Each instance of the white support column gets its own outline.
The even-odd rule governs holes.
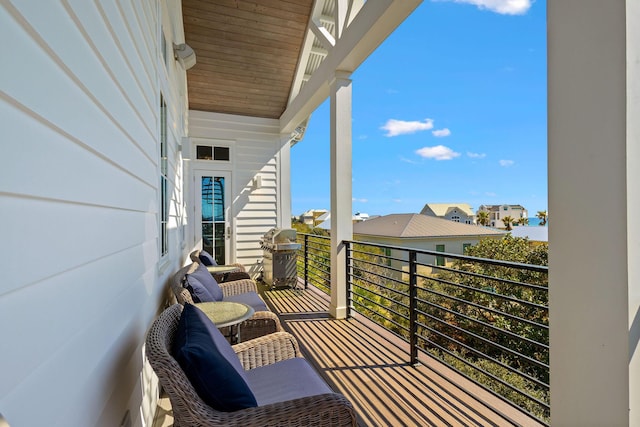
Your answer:
[[[640,223],[637,219],[640,212],[640,149],[640,3],[636,0],[627,0],[626,5],[627,81],[627,154],[627,209],[628,279],[629,287],[628,291],[629,301],[628,321],[629,327],[629,378],[630,392],[629,400],[630,404],[629,425],[634,426],[640,426]]]
[[[279,152],[278,177],[279,181],[277,227],[282,228],[291,228],[291,164],[290,153],[291,145],[290,140],[291,136],[288,134],[281,134],[281,148]]]
[[[638,312],[640,237],[637,221],[640,193],[640,158],[638,150],[638,78],[638,0],[564,0],[548,2],[548,115],[549,243],[551,419],[552,426],[616,426],[639,425],[638,373],[640,316]],[[636,38],[632,40],[626,30],[636,31]],[[628,57],[636,62],[627,64]]]
[[[331,120],[330,151],[331,177],[330,181],[331,197],[331,295],[330,314],[337,319],[345,318],[347,313],[346,284],[346,250],[341,241],[352,239],[352,92],[350,73],[335,71],[335,77],[330,83],[330,110]]]

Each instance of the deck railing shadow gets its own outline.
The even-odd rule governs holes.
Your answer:
[[[357,313],[347,320],[335,320],[328,315],[329,297],[311,285],[307,290],[270,290],[264,292],[265,298],[271,309],[279,315],[285,329],[297,337],[304,355],[334,389],[346,395],[354,403],[361,426],[388,425],[428,426],[453,425],[463,426],[470,425],[504,426],[511,425],[537,425],[536,421],[482,389],[434,359],[414,367],[407,358],[409,344]]]

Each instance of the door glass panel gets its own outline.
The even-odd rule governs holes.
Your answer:
[[[225,264],[226,257],[225,248],[225,232],[226,220],[225,216],[226,212],[225,199],[225,182],[224,177],[203,176],[201,183],[201,198],[202,202],[201,211],[202,235],[203,249],[211,254],[219,265]]]

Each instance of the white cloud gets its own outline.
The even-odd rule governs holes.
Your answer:
[[[496,197],[497,195],[496,193],[492,192],[486,192],[485,195],[489,197]]]
[[[352,201],[357,202],[363,203],[367,203],[368,201],[368,199],[364,198],[352,198]]]
[[[479,153],[467,152],[467,156],[471,158],[477,158],[479,159],[487,157],[485,153]]]
[[[446,137],[450,135],[451,135],[451,131],[447,128],[445,128],[441,129],[432,131],[433,136],[438,137]]]
[[[442,145],[432,147],[423,147],[415,152],[422,157],[427,158],[432,158],[436,160],[450,160],[461,155],[454,151],[449,148]]]
[[[499,164],[504,167],[509,167],[514,165],[516,163],[512,160],[501,160],[500,159]]]
[[[391,137],[396,136],[404,134],[410,134],[415,133],[419,131],[429,130],[433,128],[433,120],[426,118],[423,122],[417,121],[405,121],[393,119],[389,119],[384,126],[380,128],[388,132],[384,136]]]
[[[402,203],[402,199],[392,199],[393,202],[398,203]]]
[[[481,9],[486,9],[500,14],[509,15],[521,15],[526,13],[530,8],[532,4],[533,0],[432,0],[435,1],[452,1],[458,3],[464,3],[474,5]]]

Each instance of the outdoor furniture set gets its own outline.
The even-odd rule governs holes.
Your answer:
[[[178,302],[164,310],[152,324],[146,338],[146,355],[170,401],[176,426],[356,426],[356,419],[353,407],[343,395],[334,392],[302,356],[295,338],[282,330],[278,317],[268,309],[258,292],[255,282],[248,278],[217,283],[202,262],[195,262],[181,269],[170,278],[170,286]],[[240,343],[232,345],[228,338],[238,334]],[[221,313],[218,309],[226,305],[231,313]],[[224,334],[237,323],[239,330]],[[191,258],[200,260],[199,254],[192,253]],[[245,308],[239,312],[233,312],[237,306]]]

